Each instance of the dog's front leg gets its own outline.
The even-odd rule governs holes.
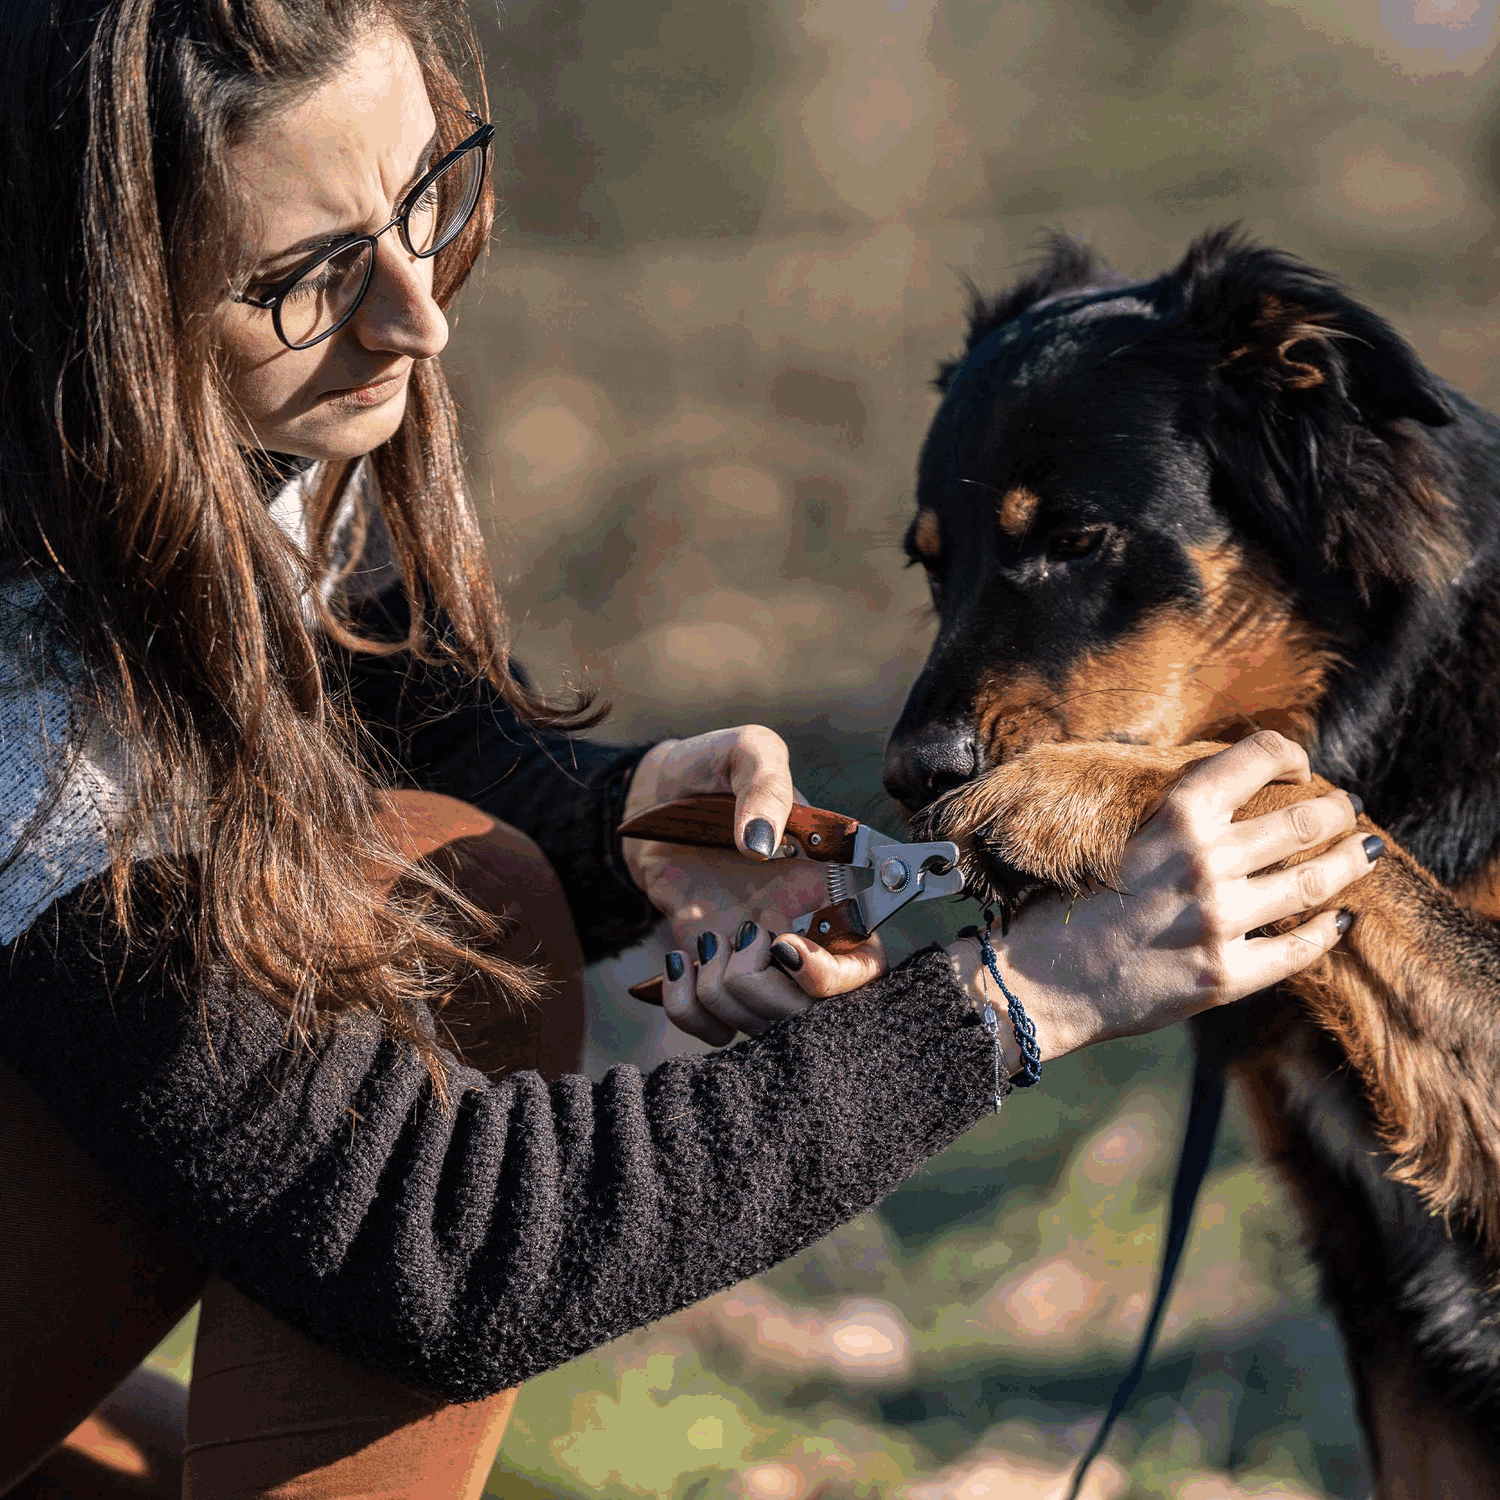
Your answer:
[[[1215,741],[1163,748],[1096,742],[1065,742],[1037,745],[956,789],[920,815],[915,824],[924,836],[956,841],[969,894],[1015,912],[1036,893],[1049,891],[1077,897],[1115,886],[1127,842],[1157,810],[1191,764],[1226,748]]]
[[[1470,1222],[1495,1270],[1500,1266],[1500,928],[1470,912],[1385,835],[1387,853],[1374,870],[1327,902],[1352,911],[1355,924],[1342,944],[1285,983],[1345,1051],[1364,1083],[1382,1141],[1393,1155],[1392,1176],[1415,1187],[1432,1211]],[[971,893],[1016,910],[1040,890],[1083,896],[1101,888],[1117,888],[1125,845],[1138,828],[1159,809],[1188,766],[1224,748],[1211,742],[1164,748],[1066,741],[1036,746],[955,791],[923,815],[924,832],[958,842]],[[1236,820],[1259,816],[1333,790],[1316,776],[1309,783],[1266,785],[1235,813]],[[1325,843],[1283,862],[1296,865],[1321,853]],[[1285,931],[1305,920],[1300,916],[1278,925]],[[1361,817],[1366,834],[1379,831]]]

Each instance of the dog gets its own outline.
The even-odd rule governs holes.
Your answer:
[[[927,573],[938,623],[935,644],[886,746],[885,787],[925,834],[959,841],[971,892],[1015,910],[1041,891],[1084,893],[1113,884],[1123,845],[1194,759],[1271,728],[1306,746],[1316,774],[1310,786],[1271,785],[1239,814],[1248,817],[1340,785],[1363,798],[1362,830],[1383,832],[1389,854],[1336,901],[1356,916],[1341,946],[1283,987],[1197,1019],[1195,1043],[1245,1091],[1268,1153],[1286,1172],[1343,1337],[1380,1497],[1500,1494],[1500,681],[1500,422],[1432,374],[1395,330],[1327,275],[1229,229],[1203,235],[1168,274],[1135,283],[1071,240],[1057,237],[1037,270],[999,297],[974,295],[964,356],[943,365],[935,385],[943,399],[922,446],[907,554]]]

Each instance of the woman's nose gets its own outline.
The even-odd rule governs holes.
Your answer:
[[[396,353],[418,359],[430,358],[441,352],[448,339],[448,321],[432,296],[433,260],[412,258],[393,231],[379,243],[369,288],[352,321],[356,338],[371,351]]]

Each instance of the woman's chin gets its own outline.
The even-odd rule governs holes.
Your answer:
[[[398,429],[404,416],[406,401],[406,382],[388,399],[376,406],[363,406],[334,399],[321,405],[308,419],[281,430],[257,434],[266,450],[322,461],[341,461],[363,456],[387,441]]]

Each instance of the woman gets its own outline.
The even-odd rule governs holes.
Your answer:
[[[439,364],[449,304],[489,233],[488,128],[453,71],[467,33],[445,0],[10,0],[4,65],[7,192],[0,529],[5,605],[1,800],[9,825],[0,892],[8,983],[0,1002],[0,1147],[11,1244],[0,1257],[0,1488],[18,1483],[203,1291],[185,1483],[191,1496],[478,1493],[518,1381],[769,1266],[872,1204],[994,1106],[993,1051],[975,1016],[979,951],[964,939],[886,971],[878,942],[838,959],[780,929],[809,899],[796,874],[763,870],[794,797],[784,745],[758,727],[626,750],[572,739],[599,714],[547,706],[508,661],[492,586],[460,481],[453,414]],[[1311,820],[1229,823],[1231,810],[1269,779],[1307,777],[1299,749],[1260,735],[1193,769],[1128,854],[1131,902],[1029,912],[996,947],[1020,972],[1044,1056],[1168,1022],[1275,982],[1333,946],[1340,926],[1328,910],[1281,939],[1244,934],[1301,909],[1294,878],[1254,872],[1354,826],[1346,797],[1310,802]],[[685,946],[667,959],[666,1012],[688,1032],[741,1047],[637,1072],[543,1082],[577,1041],[557,1019],[581,964],[641,937],[662,912]],[[621,845],[611,831],[627,813],[688,790],[735,791],[739,856]],[[1353,835],[1313,862],[1330,893],[1369,867]],[[538,949],[565,985],[551,1001],[523,960]],[[532,935],[505,945],[496,917],[518,902]]]

